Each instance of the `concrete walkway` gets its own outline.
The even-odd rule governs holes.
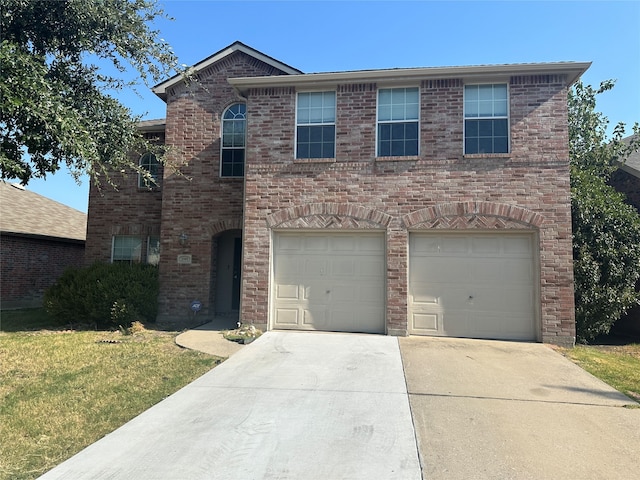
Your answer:
[[[636,403],[573,364],[546,345],[476,340],[303,332],[268,332],[247,347],[223,340],[219,323],[184,333],[177,338],[182,345],[230,358],[191,384],[44,475],[43,479],[327,479],[512,479],[516,480],[569,478],[590,479],[637,478],[640,447],[640,409],[623,408]]]

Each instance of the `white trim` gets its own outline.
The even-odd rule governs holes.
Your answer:
[[[301,74],[278,76],[248,77],[229,78],[228,82],[242,93],[253,87],[293,86],[305,88],[334,88],[339,84],[363,82],[368,83],[377,83],[379,88],[398,87],[408,83],[416,83],[424,80],[450,78],[459,78],[468,83],[508,83],[510,76],[556,74],[567,75],[567,84],[571,86],[590,66],[592,62],[557,62],[549,63],[515,64],[445,67],[409,68],[404,69],[370,70],[327,73]]]

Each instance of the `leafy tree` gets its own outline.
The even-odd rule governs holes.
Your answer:
[[[131,160],[130,153],[157,149],[139,134],[136,127],[139,118],[107,93],[159,81],[176,68],[177,60],[169,45],[150,26],[155,19],[167,17],[154,0],[0,0],[0,148],[0,171],[2,179],[17,179],[25,185],[32,178],[43,177],[56,171],[65,163],[76,179],[85,172],[95,180],[110,179],[109,173],[115,171],[138,170],[137,162]],[[105,65],[115,66],[115,74],[105,74]],[[135,72],[133,79],[127,80],[125,73]]]
[[[608,183],[612,174],[627,157],[639,148],[638,123],[633,126],[634,137],[624,142],[624,123],[617,124],[610,139],[606,139],[607,118],[595,110],[596,96],[613,88],[614,82],[610,80],[601,83],[598,90],[578,82],[568,96],[573,238],[577,339],[582,342],[589,342],[599,335],[608,333],[612,325],[632,306],[640,303],[640,295],[635,288],[640,276],[640,216],[637,210],[624,202],[624,196],[613,189]]]

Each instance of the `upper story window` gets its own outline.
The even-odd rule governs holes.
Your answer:
[[[336,130],[335,126],[336,112],[336,99],[335,92],[311,92],[298,94],[297,111],[296,152],[296,158],[335,158],[335,140]]]
[[[138,173],[138,187],[150,189],[159,186],[160,164],[156,157],[153,153],[147,152],[140,157],[139,165],[142,169],[148,171],[148,176],[142,173]]]
[[[222,139],[221,166],[220,171],[222,177],[240,177],[244,176],[245,151],[246,129],[246,104],[238,103],[232,105],[225,110],[222,117]]]
[[[464,150],[465,154],[484,153],[509,153],[509,143],[508,92],[506,84],[481,84],[479,85],[466,85],[464,92],[464,131],[465,143]]]
[[[413,156],[418,155],[419,135],[419,114],[420,110],[419,95],[419,88],[410,88],[379,89],[378,94],[378,106],[377,113],[378,119],[377,142],[377,156]]]

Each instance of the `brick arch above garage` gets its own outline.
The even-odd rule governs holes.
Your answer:
[[[267,217],[266,221],[269,228],[324,228],[347,229],[351,228],[366,229],[386,229],[393,220],[392,216],[373,208],[360,205],[333,203],[309,203],[290,207],[275,212]]]
[[[418,210],[402,216],[402,225],[408,229],[427,229],[431,228],[454,229],[467,229],[471,228],[484,229],[539,229],[545,221],[544,216],[525,208],[513,205],[494,202],[452,202],[436,205]]]

